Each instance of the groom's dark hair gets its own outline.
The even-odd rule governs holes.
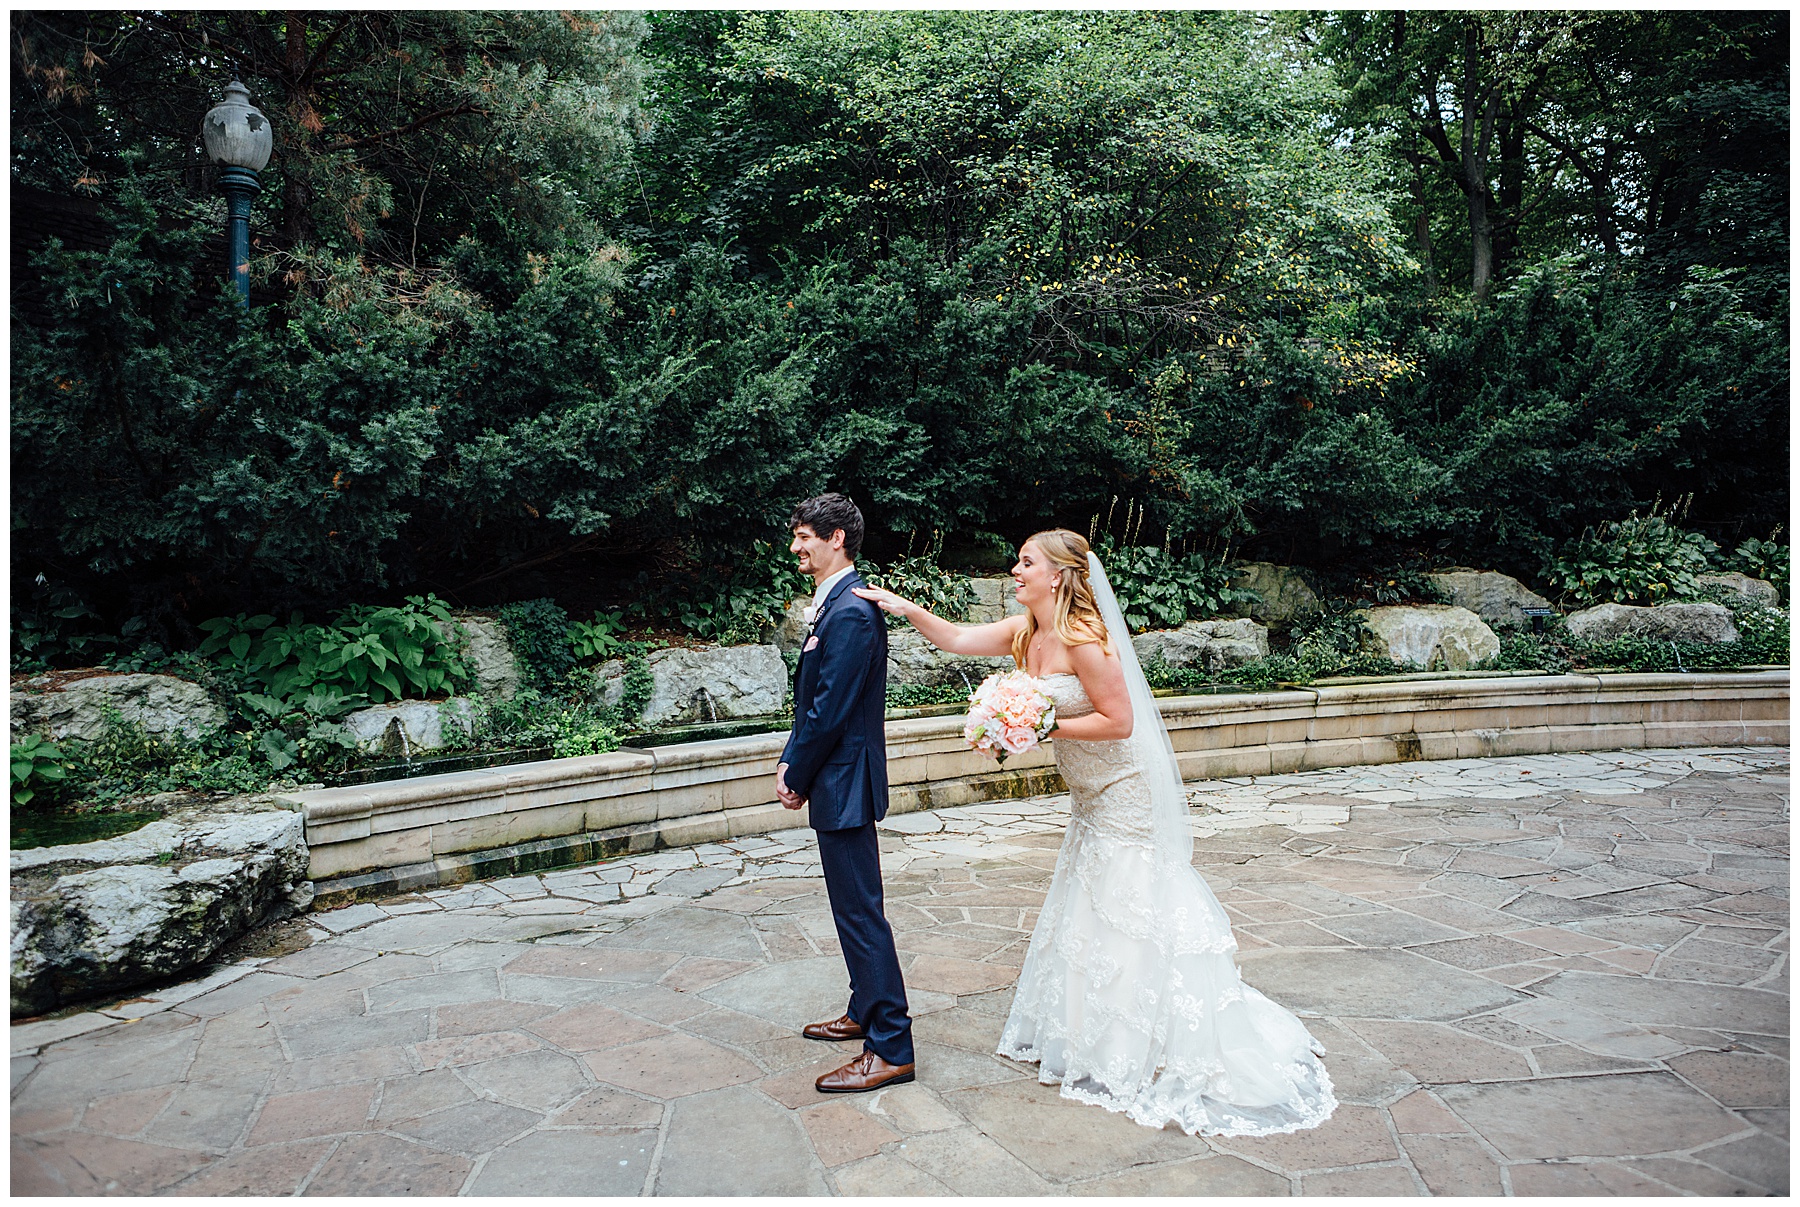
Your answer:
[[[844,553],[853,561],[858,554],[864,537],[864,520],[861,512],[851,499],[842,494],[833,492],[807,499],[796,506],[789,520],[790,531],[803,525],[811,528],[816,535],[828,540],[835,531],[844,531]]]

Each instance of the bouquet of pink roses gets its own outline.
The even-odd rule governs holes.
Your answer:
[[[971,694],[969,711],[963,734],[971,747],[1003,763],[1007,755],[1025,753],[1048,737],[1056,722],[1054,703],[1043,691],[1036,680],[1021,669],[989,675]]]

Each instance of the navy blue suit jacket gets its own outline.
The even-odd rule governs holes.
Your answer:
[[[821,606],[812,630],[818,645],[801,653],[794,688],[795,723],[780,761],[787,764],[786,786],[809,801],[810,823],[817,831],[850,829],[881,820],[888,810],[888,791],[884,721],[888,641],[882,614],[874,604],[853,594],[850,588],[865,585],[854,570],[838,582]]]

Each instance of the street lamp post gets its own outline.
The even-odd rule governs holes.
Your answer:
[[[258,173],[266,164],[272,152],[272,134],[267,117],[250,103],[248,89],[235,78],[224,88],[224,99],[206,114],[201,128],[208,158],[220,167],[219,187],[228,202],[228,261],[243,307],[249,305],[249,217],[252,200],[259,191]]]

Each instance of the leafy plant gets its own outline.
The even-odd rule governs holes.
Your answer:
[[[654,690],[654,676],[645,657],[639,652],[627,658],[623,669],[621,698],[617,706],[617,712],[623,723],[635,727]]]
[[[940,565],[942,533],[934,533],[933,539],[924,550],[916,554],[909,552],[891,562],[887,568],[876,570],[864,577],[873,585],[882,587],[923,606],[944,619],[960,621],[968,618],[978,599],[967,577],[944,569]],[[902,627],[907,623],[900,617],[884,613],[889,628]]]
[[[265,687],[265,694],[284,701],[317,688],[378,703],[407,697],[422,698],[452,689],[468,680],[468,673],[457,652],[448,605],[434,596],[407,596],[406,606],[377,608],[354,605],[340,612],[331,625],[307,624],[297,611],[284,626],[267,614],[211,619],[198,627],[209,634],[197,652]]]
[[[565,611],[550,598],[537,598],[508,604],[499,609],[498,617],[505,627],[520,668],[527,683],[542,689],[559,681],[574,667],[577,655],[571,641],[569,617]]]
[[[1544,565],[1544,576],[1581,608],[1604,602],[1651,604],[1692,597],[1699,592],[1698,576],[1705,574],[1718,547],[1701,533],[1686,531],[1676,526],[1691,504],[1692,495],[1677,501],[1666,514],[1660,511],[1660,500],[1642,517],[1634,510],[1627,519],[1589,528]]]
[[[60,785],[67,777],[66,756],[56,744],[35,733],[13,736],[10,745],[12,800],[15,806],[26,806],[40,794]]]
[[[255,748],[266,758],[272,770],[280,772],[299,764],[314,770],[341,769],[360,748],[347,728],[335,722],[367,701],[361,694],[346,695],[333,685],[317,685],[302,695],[282,699],[253,692],[237,693],[240,711],[254,719],[250,734]]]
[[[1101,538],[1099,553],[1128,626],[1136,633],[1152,628],[1176,628],[1188,620],[1214,616],[1235,602],[1257,600],[1257,593],[1228,585],[1233,573],[1225,563],[1200,550],[1177,559],[1161,546],[1113,546],[1109,538]]]
[[[567,629],[568,638],[573,648],[577,662],[585,662],[612,657],[624,651],[629,643],[621,636],[626,627],[622,610],[608,613],[596,611],[592,620],[571,622]]]
[[[1330,596],[1320,612],[1296,620],[1290,629],[1288,655],[1294,659],[1300,672],[1294,681],[1301,682],[1332,675],[1361,675],[1396,673],[1405,669],[1383,655],[1371,653],[1366,645],[1365,612],[1355,601]]]
[[[619,748],[620,740],[614,727],[596,715],[570,711],[560,715],[554,723],[557,733],[550,744],[557,758],[584,756],[608,752]]]
[[[1789,546],[1776,543],[1775,539],[1783,528],[1778,524],[1767,540],[1747,539],[1737,546],[1727,564],[1728,568],[1751,577],[1766,580],[1776,587],[1779,600],[1785,602],[1788,598],[1789,576]]]

